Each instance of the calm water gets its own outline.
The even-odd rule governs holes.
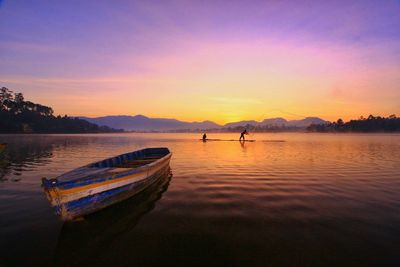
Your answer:
[[[84,266],[98,265],[113,266],[373,266],[400,266],[400,135],[368,134],[353,135],[307,134],[254,134],[255,143],[223,142],[198,142],[201,135],[185,134],[118,134],[107,135],[0,135],[0,143],[6,142],[10,145],[0,157],[0,266],[31,266],[35,265]],[[53,213],[40,187],[41,177],[54,177],[69,170],[100,159],[143,147],[168,146],[173,152],[171,163],[172,177],[166,177],[141,194],[127,201],[74,223],[62,223]],[[237,134],[209,134],[209,138],[237,139]]]

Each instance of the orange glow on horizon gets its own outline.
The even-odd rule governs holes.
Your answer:
[[[6,79],[5,82],[17,84],[22,89],[29,84],[31,89],[25,93],[27,98],[53,107],[56,113],[74,116],[134,115],[141,114],[151,117],[174,118],[187,121],[197,121],[210,120],[221,124],[241,120],[260,120],[273,117],[283,117],[287,119],[299,119],[304,116],[316,116],[329,120],[358,118],[370,114],[390,115],[400,110],[399,105],[389,101],[396,95],[400,100],[400,92],[396,89],[397,65],[376,66],[372,64],[365,64],[363,55],[381,49],[374,47],[366,49],[319,45],[299,47],[293,43],[271,40],[258,40],[251,42],[231,43],[205,42],[199,45],[192,42],[183,43],[179,49],[163,54],[141,58],[145,72],[122,76],[106,76],[87,78],[50,78],[36,79],[24,78]],[[378,93],[377,86],[384,86],[387,90]],[[128,66],[130,61],[128,57],[123,59]],[[187,46],[191,49],[181,49]]]
[[[358,118],[359,116],[400,114],[400,92],[399,5],[395,2],[383,4],[372,1],[368,4],[319,1],[310,6],[295,2],[259,1],[249,4],[244,1],[208,5],[194,1],[185,1],[172,4],[123,1],[117,4],[107,2],[97,5],[86,3],[75,5],[66,1],[51,5],[44,3],[16,3],[6,0],[3,6],[0,48],[0,85],[24,94],[27,99],[52,107],[56,114],[75,116],[135,115],[140,114],[150,117],[174,118],[186,121],[210,120],[221,124],[241,120],[260,120],[273,117],[283,117],[287,119],[300,119],[307,116],[315,116],[330,120]],[[26,18],[30,19],[28,24],[22,23]],[[77,20],[71,21],[71,15]]]

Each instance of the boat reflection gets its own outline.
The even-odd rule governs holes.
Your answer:
[[[137,224],[142,217],[154,209],[156,202],[162,198],[162,194],[167,191],[172,175],[171,169],[169,167],[158,181],[139,194],[129,199],[98,212],[85,216],[85,218],[79,221],[65,222],[62,227],[59,237],[54,257],[54,264],[58,266],[77,266],[89,264],[102,265],[102,258],[109,253],[109,246],[126,236]]]

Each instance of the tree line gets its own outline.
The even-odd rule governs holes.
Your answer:
[[[339,119],[335,122],[324,124],[313,124],[308,127],[306,131],[313,132],[400,132],[400,119],[394,114],[387,117],[369,115],[367,118],[362,117],[362,116],[358,119],[345,122],[341,119]]]
[[[53,108],[26,100],[25,99],[22,93],[16,93],[5,87],[0,88],[0,133],[89,133],[112,132],[120,132],[124,130],[118,130],[105,126],[99,126],[81,119],[64,116],[54,116]]]

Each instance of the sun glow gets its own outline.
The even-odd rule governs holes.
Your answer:
[[[301,9],[298,14],[292,14],[285,4],[273,4],[257,7],[242,6],[220,21],[215,9],[196,6],[197,10],[190,18],[177,16],[179,10],[191,10],[197,4],[191,3],[172,11],[168,6],[163,12],[145,4],[141,7],[128,6],[124,9],[93,10],[113,19],[108,24],[103,20],[93,19],[93,25],[84,24],[82,29],[75,31],[73,25],[65,28],[65,34],[72,35],[66,40],[75,40],[69,45],[56,41],[56,26],[48,25],[51,29],[46,36],[52,40],[43,42],[24,28],[19,29],[33,40],[23,43],[14,38],[0,42],[2,53],[0,80],[12,90],[21,91],[30,99],[52,106],[57,113],[79,116],[126,115],[142,114],[152,117],[167,117],[190,121],[212,120],[221,123],[239,120],[259,120],[273,116],[291,119],[307,116],[318,116],[329,120],[357,118],[361,115],[400,113],[400,107],[396,99],[400,99],[399,76],[400,58],[399,39],[389,37],[395,35],[374,29],[380,36],[363,35],[365,29],[370,29],[370,15],[356,12],[360,8],[356,5],[345,6],[344,11],[332,10],[328,5],[317,5],[314,11]],[[369,9],[369,13],[380,12],[387,15],[382,25],[400,25],[400,20],[390,16],[392,12],[390,8],[383,10]],[[300,30],[289,27],[281,20],[302,21],[309,17],[314,17]],[[29,15],[32,10],[27,9],[21,14],[15,12],[13,4],[3,6],[9,10],[2,22],[8,24],[7,16]],[[339,15],[349,22],[358,21],[358,29],[330,19]],[[128,11],[154,22],[153,26],[138,21]],[[0,27],[1,36],[12,36],[8,27]],[[238,25],[234,15],[245,18],[246,23]],[[60,24],[66,23],[67,14],[60,14]],[[329,23],[337,23],[336,32],[327,31],[333,26]],[[364,42],[351,40],[353,36],[364,38]],[[41,25],[43,21],[39,20],[32,25]],[[266,12],[270,24],[265,24]],[[221,27],[209,27],[210,22]],[[184,28],[185,23],[193,28]],[[373,26],[381,25],[378,20]],[[70,37],[79,35],[82,39]],[[234,31],[233,26],[240,27]]]

